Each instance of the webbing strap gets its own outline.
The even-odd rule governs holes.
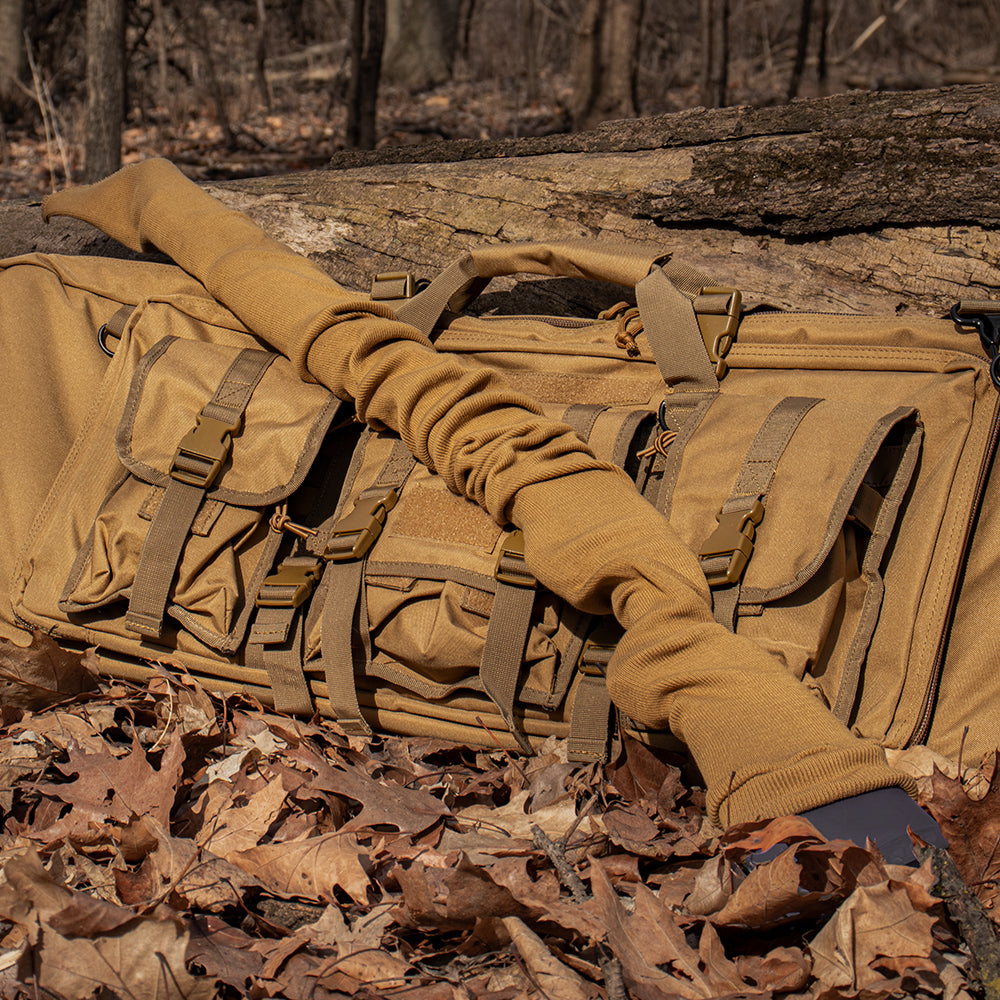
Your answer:
[[[693,303],[693,297],[706,282],[704,277],[692,269],[670,260],[652,268],[649,274],[635,286],[636,304],[643,319],[644,329],[655,360],[665,383],[676,392],[717,392],[719,387],[713,364],[709,357]]]
[[[570,405],[561,418],[584,442],[588,441],[595,422],[600,414],[606,407],[602,404],[587,404],[582,403]]]
[[[366,671],[371,656],[364,583],[364,571],[367,554],[380,532],[389,509],[395,504],[398,493],[416,463],[413,456],[401,441],[396,441],[390,455],[374,483],[360,494],[353,511],[333,525],[325,556],[330,561],[324,573],[327,587],[321,622],[322,657],[332,715],[345,732],[354,735],[367,735],[372,732],[362,715],[357,695],[356,673]]]
[[[695,301],[710,282],[700,271],[668,258],[653,264],[648,274],[635,284],[636,301],[654,357],[666,383],[678,392],[714,392],[718,390],[718,380],[695,310]],[[417,295],[394,306],[398,318],[416,327],[429,336],[444,311],[449,308],[462,309],[490,280],[479,277],[475,257],[467,254],[453,262],[427,287]]]
[[[255,617],[247,640],[246,661],[249,666],[266,671],[274,694],[276,709],[291,714],[311,714],[313,710],[312,698],[304,672],[302,643],[304,614],[301,610],[319,578],[322,564],[316,557],[307,554],[285,557],[275,573],[265,579],[257,596]]]
[[[249,667],[266,670],[273,693],[276,710],[288,714],[311,715],[315,709],[303,669],[303,653],[304,615],[292,607],[264,607],[258,609],[246,650],[246,662]]]
[[[480,666],[480,677],[484,690],[497,707],[518,745],[527,753],[533,752],[526,736],[514,717],[514,704],[531,622],[531,615],[536,594],[536,580],[525,565],[523,534],[516,529],[506,537],[500,551],[496,568],[496,588]]]
[[[489,279],[478,279],[478,270],[472,255],[466,254],[454,261],[427,287],[417,295],[394,306],[397,317],[402,321],[416,327],[429,336],[454,295],[464,287],[471,283],[485,285]]]
[[[615,647],[588,641],[581,654],[579,668],[582,674],[576,691],[571,715],[568,745],[568,759],[572,762],[604,761],[608,759],[609,727],[612,706],[606,683],[606,669]]]
[[[231,436],[239,427],[253,391],[276,355],[257,349],[243,349],[233,360],[212,397],[198,416],[196,425],[180,444],[170,472],[171,477],[143,544],[132,588],[125,624],[126,628],[148,638],[159,638],[162,632],[166,607],[185,543],[202,500],[221,470],[231,446]]]
[[[763,515],[767,496],[781,457],[801,420],[821,400],[809,397],[786,397],[773,407],[752,441],[732,490],[717,516],[719,526],[702,547],[700,556],[702,567],[712,585],[713,613],[717,621],[735,632],[737,612],[743,572],[753,550],[754,532]]]

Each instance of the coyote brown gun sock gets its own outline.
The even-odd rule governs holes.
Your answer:
[[[129,167],[90,188],[70,189],[47,198],[44,215],[70,214],[91,222],[133,249],[160,248],[197,279],[252,330],[293,361],[302,376],[323,383],[341,398],[353,399],[360,418],[372,426],[396,429],[418,460],[439,473],[452,491],[478,502],[499,521],[511,520],[525,531],[527,565],[545,585],[581,608],[614,613],[628,630],[608,673],[612,697],[636,721],[670,728],[688,744],[709,785],[710,815],[737,820],[804,808],[908,780],[888,767],[880,747],[855,739],[773,657],[714,623],[701,569],[664,518],[643,500],[621,471],[598,461],[566,426],[542,417],[535,402],[510,390],[499,377],[439,353],[419,331],[394,319],[388,306],[345,291],[312,264],[269,238],[245,216],[225,208],[162,160]]]
[[[524,530],[526,562],[541,582],[577,606],[596,613],[612,611],[626,631],[608,668],[608,683],[613,700],[623,712],[641,724],[670,729],[687,744],[707,783],[709,816],[714,822],[739,821],[802,810],[882,787],[898,785],[913,791],[913,782],[889,766],[879,745],[856,738],[780,663],[755,644],[724,629],[711,616],[708,591],[696,558],[678,539],[664,518],[638,497],[626,476],[586,472],[527,486],[519,491],[511,510],[512,521]]]

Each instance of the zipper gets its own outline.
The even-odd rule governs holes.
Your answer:
[[[975,524],[985,491],[990,469],[995,457],[1000,436],[1000,395],[994,405],[989,440],[980,469],[974,499],[967,523],[960,557],[951,589],[945,619],[917,723],[904,745],[908,747],[925,743],[929,732],[934,712],[948,638],[958,599],[960,581],[968,558]]]

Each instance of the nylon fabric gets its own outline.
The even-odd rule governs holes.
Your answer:
[[[607,668],[608,691],[627,717],[685,740],[707,783],[709,816],[736,821],[803,809],[876,788],[913,785],[887,764],[880,742],[905,743],[934,688],[934,647],[940,640],[993,432],[985,422],[984,360],[942,323],[745,319],[722,383],[691,373],[683,351],[665,392],[648,335],[637,336],[639,357],[627,361],[595,322],[569,352],[572,330],[539,339],[542,323],[526,329],[527,350],[509,349],[499,369],[486,367],[504,324],[448,323],[431,344],[426,335],[396,318],[388,305],[351,293],[206,195],[161,161],[146,161],[94,186],[47,198],[44,212],[84,217],[136,249],[157,245],[188,271],[175,282],[191,300],[150,303],[128,325],[87,421],[78,415],[62,431],[80,435],[45,483],[28,489],[42,508],[16,575],[11,612],[80,643],[98,638],[115,653],[136,654],[135,639],[123,635],[117,593],[100,594],[82,610],[69,610],[61,588],[105,544],[127,564],[148,523],[139,515],[163,472],[114,453],[115,428],[129,397],[123,383],[163,334],[245,347],[260,337],[291,360],[294,373],[354,402],[358,416],[385,445],[394,431],[418,464],[403,490],[447,488],[481,518],[523,529],[527,567],[542,584],[526,649],[524,731],[531,740],[570,727],[548,714],[566,674],[559,654],[579,641],[562,607],[615,616],[626,632]],[[391,514],[350,594],[365,593],[357,615],[375,692],[357,703],[394,727],[468,733],[487,700],[457,687],[437,705],[372,679],[413,673],[444,690],[452,681],[421,674],[424,649],[481,651],[494,587],[483,550],[444,539],[432,558],[413,535],[393,535]],[[790,473],[776,477],[742,594],[761,608],[732,634],[712,620],[708,588],[693,552],[736,477],[747,446],[791,378],[797,393],[824,398],[806,414],[780,460]],[[204,545],[235,554],[224,635],[182,608],[176,653],[224,682],[267,687],[263,672],[232,661],[249,625],[246,604],[277,556],[258,508],[235,524],[239,500],[223,489]],[[624,419],[616,437],[598,416],[593,436],[600,454],[559,417],[570,403],[607,405],[612,398],[654,415],[660,401],[678,436],[647,470],[663,479],[655,494],[671,520],[644,500],[611,458],[635,459]],[[611,268],[629,284],[640,283],[662,254],[579,250],[546,245],[492,248],[477,256],[477,279],[499,268],[600,277]],[[878,512],[883,537],[896,539],[887,566],[870,565],[871,544],[845,523],[863,481],[886,498]],[[701,294],[703,277],[671,263],[667,272],[677,289],[671,322],[702,365],[705,347],[690,299]],[[866,681],[849,727],[826,707],[860,654]],[[207,576],[183,565],[178,577],[204,601],[226,559],[211,557]],[[274,491],[258,490],[254,504],[274,504],[297,475],[282,460]],[[277,390],[259,416],[270,440],[281,441]],[[518,385],[545,384],[555,408],[513,390],[503,371]],[[104,322],[135,294],[116,291],[94,316]],[[303,644],[316,667],[316,613],[305,624]],[[566,690],[561,712],[586,703],[586,687]],[[104,509],[102,500],[123,468],[134,474]],[[171,422],[150,405],[144,413],[155,435]],[[330,712],[325,683],[309,679],[318,707]],[[558,399],[560,365],[574,395]],[[918,480],[903,500],[921,448]],[[926,433],[922,443],[914,432],[917,408]],[[253,480],[252,462],[233,472]],[[969,564],[981,580],[987,560]],[[337,591],[327,579],[315,596]],[[481,524],[463,537],[485,537]],[[467,563],[450,568],[459,549]]]

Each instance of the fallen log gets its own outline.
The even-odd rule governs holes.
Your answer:
[[[429,276],[463,250],[487,242],[603,237],[654,240],[721,282],[743,288],[746,301],[785,308],[843,311],[944,311],[954,299],[988,297],[1000,284],[1000,203],[993,164],[997,163],[1000,86],[987,84],[908,93],[856,93],[773,108],[697,109],[667,116],[606,124],[591,132],[496,142],[460,141],[340,155],[324,170],[234,181],[209,187],[222,201],[247,213],[273,235],[310,257],[347,286],[365,288],[378,271],[412,270],[417,277]],[[121,251],[86,227],[62,220],[43,226],[37,207],[13,201],[0,206],[0,256],[29,251],[117,253]],[[606,305],[607,293],[582,292],[577,282],[550,283],[543,302],[534,302],[530,282],[517,308],[578,311]],[[486,294],[484,308],[496,304],[495,296]]]

